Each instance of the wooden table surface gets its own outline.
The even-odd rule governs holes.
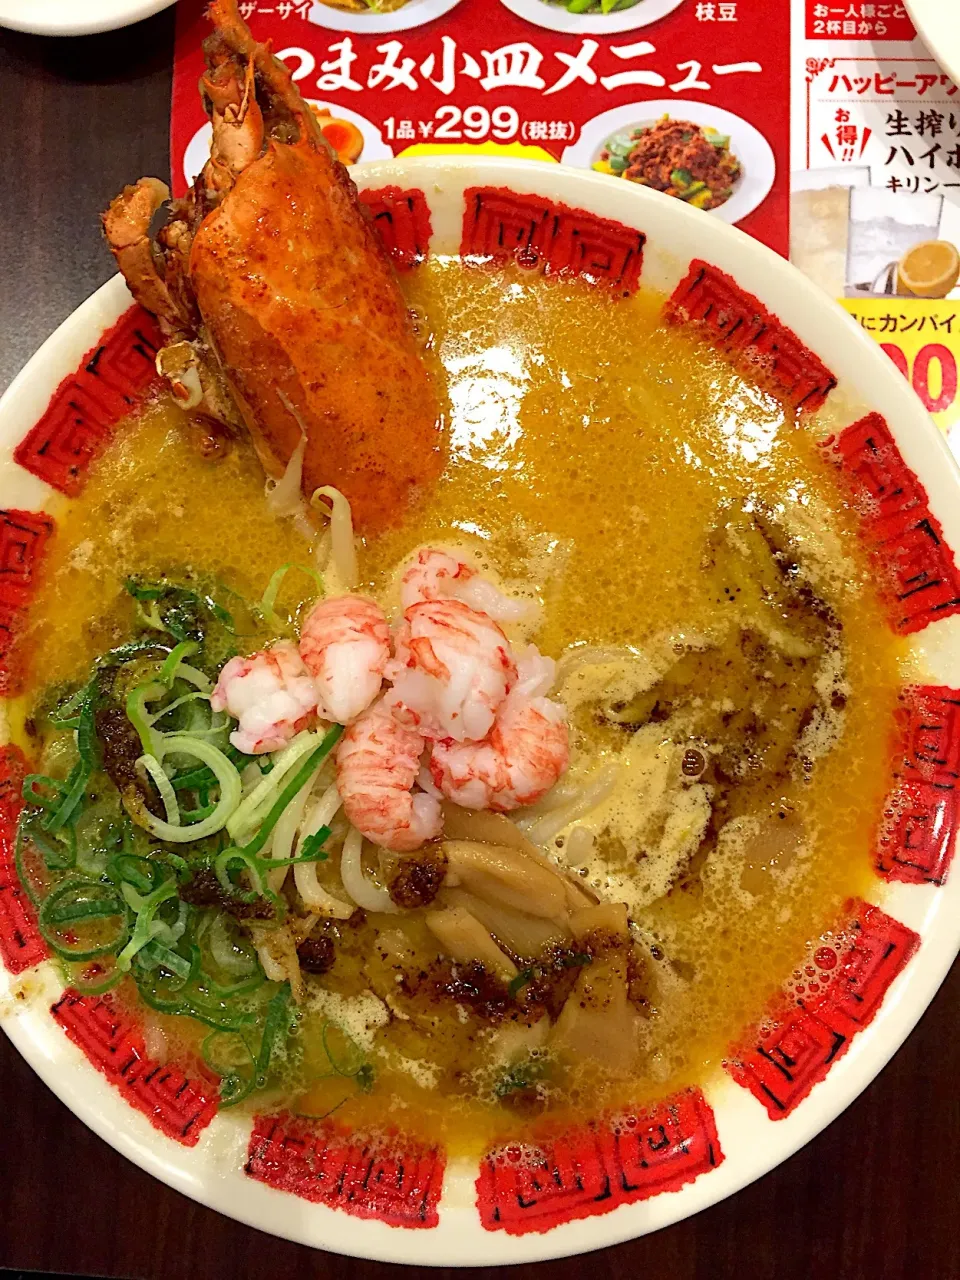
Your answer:
[[[960,1084],[960,969],[956,967],[918,1028],[877,1081],[822,1135],[778,1170],[726,1202],[659,1234],[594,1255],[586,1265],[619,1280],[950,1280],[960,1277]],[[0,33],[0,391],[48,334],[112,272],[97,216],[123,184],[143,174],[167,176],[172,11],[120,33],[67,41]],[[332,1278],[384,1276],[390,1268],[316,1253],[232,1223],[153,1181],[93,1135],[53,1097],[0,1035],[0,1090],[7,1121],[0,1125],[0,1267],[159,1280],[268,1280],[322,1274]],[[580,1277],[584,1264],[573,1261],[510,1269],[525,1276]]]

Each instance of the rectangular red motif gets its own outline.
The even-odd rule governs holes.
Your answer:
[[[22,609],[0,603],[0,696],[11,696],[17,692],[20,684],[21,677],[16,665],[14,651],[17,637],[22,626],[24,614]]]
[[[15,850],[17,827],[22,806],[22,784],[27,768],[23,753],[15,746],[0,748],[0,957],[8,971],[16,975],[48,958],[48,949],[37,926],[36,916],[32,903],[20,883],[15,866]]]
[[[158,1130],[186,1146],[194,1146],[217,1111],[216,1091],[208,1082],[188,1079],[175,1065],[161,1065],[148,1057],[142,1035],[133,1020],[118,1012],[109,999],[82,995],[69,987],[51,1010],[52,1015],[92,1064],[114,1084],[128,1103],[145,1115]]]
[[[951,550],[944,540],[941,526],[930,511],[926,491],[905,462],[882,415],[872,412],[825,443],[848,483],[862,518],[864,531],[889,601],[890,623],[901,635],[919,631],[939,618],[960,612],[960,576]]]
[[[828,1072],[833,1062],[845,1053],[853,1036],[873,1019],[887,990],[920,944],[918,935],[877,908],[860,901],[848,930],[849,943],[822,991],[815,996],[787,999],[769,1020],[744,1040],[744,1045],[725,1065],[732,1078],[755,1095],[775,1121],[791,1113]]]
[[[669,1191],[675,1191],[721,1163],[723,1159],[712,1111],[700,1090],[688,1090],[649,1110],[571,1131],[540,1146],[510,1145],[489,1152],[481,1163],[477,1187],[478,1207],[484,1227],[515,1235],[546,1231],[566,1222],[609,1212],[617,1207]]]
[[[700,260],[693,260],[686,276],[677,287],[667,305],[667,316],[678,322],[699,322],[724,350],[737,356],[737,364],[749,374],[759,375],[772,384],[777,394],[795,408],[813,412],[820,408],[838,381],[820,359],[754,297],[746,292],[726,273]]]
[[[878,840],[877,868],[886,878],[903,882],[941,884],[945,879],[954,851],[960,806],[960,691],[945,687],[913,686],[903,692],[899,717],[901,736],[894,784],[885,806],[885,817]]]
[[[592,282],[606,284],[624,295],[635,292],[639,285],[645,235],[622,224],[551,201],[548,197],[521,195],[499,188],[470,188],[464,193],[465,207],[462,232],[461,255],[501,263],[512,259],[525,269],[541,266],[546,274],[579,275]]]
[[[277,1189],[360,1217],[379,1220],[396,1227],[427,1228],[438,1225],[437,1206],[441,1195],[446,1156],[441,1148],[425,1147],[397,1134],[363,1141],[332,1125],[314,1125],[286,1115],[257,1117],[251,1138],[245,1170],[248,1175]]]
[[[14,659],[15,641],[24,621],[26,608],[36,589],[38,572],[47,541],[55,527],[52,518],[44,514],[17,510],[0,511],[0,695],[10,695],[16,693],[22,680],[21,664]]]
[[[164,339],[153,316],[141,308],[132,306],[101,339],[100,344],[84,357],[84,372],[120,397],[128,410],[138,403],[146,389],[157,380],[156,357]]]
[[[53,519],[45,514],[10,509],[0,512],[0,601],[13,606],[22,606],[28,603],[35,585],[36,573],[47,540],[54,530]]]
[[[423,192],[416,189],[404,190],[393,185],[382,189],[359,191],[359,200],[367,209],[383,244],[398,271],[410,270],[425,260],[429,251],[429,243],[432,232],[430,213]]]
[[[60,384],[40,420],[14,450],[14,458],[22,467],[71,497],[81,490],[86,469],[105,447],[117,422],[134,408],[156,376],[154,360],[162,338],[152,317],[138,306],[130,309],[85,357],[79,369]]]

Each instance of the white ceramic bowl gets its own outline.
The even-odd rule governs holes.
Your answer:
[[[953,78],[956,83],[960,83],[960,9],[953,0],[905,0],[907,10],[922,40],[940,64]]]
[[[48,963],[13,977],[0,971],[2,1026],[32,1067],[85,1123],[141,1167],[209,1207],[266,1231],[343,1254],[424,1265],[513,1264],[583,1252],[657,1230],[729,1195],[777,1165],[824,1128],[877,1074],[916,1023],[953,961],[960,943],[960,872],[940,884],[876,882],[872,897],[888,915],[919,936],[917,951],[898,973],[905,952],[883,946],[855,952],[861,968],[842,968],[845,998],[853,1013],[845,1053],[826,1067],[838,1041],[828,1046],[793,1037],[794,1075],[812,1062],[820,1082],[785,1116],[774,1121],[755,1095],[724,1074],[704,1082],[698,1122],[670,1146],[671,1127],[640,1128],[617,1147],[625,1163],[601,1167],[580,1142],[580,1169],[544,1181],[538,1193],[499,1202],[506,1219],[483,1226],[476,1207],[476,1164],[450,1164],[445,1171],[437,1225],[415,1231],[356,1216],[377,1187],[396,1187],[396,1170],[367,1169],[347,1212],[263,1185],[243,1172],[251,1124],[230,1113],[214,1118],[191,1149],[163,1135],[86,1061],[48,1012],[60,986]],[[431,250],[457,251],[466,207],[478,211],[488,246],[499,235],[522,244],[527,224],[557,228],[601,275],[606,260],[617,277],[639,229],[646,234],[641,284],[671,293],[697,258],[730,275],[822,359],[837,378],[840,402],[882,409],[905,464],[921,479],[947,544],[960,547],[958,477],[943,440],[894,366],[845,314],[781,258],[735,229],[658,193],[567,168],[491,158],[414,160],[359,167],[355,180],[369,192],[392,186],[422,192],[432,216]],[[59,411],[18,455],[31,467],[57,477],[87,446],[82,392],[61,385],[131,303],[123,282],[116,277],[80,307],[42,347],[0,401],[0,507],[34,511],[51,501],[52,489],[13,460],[14,448],[33,430],[57,388]],[[937,684],[960,685],[960,618],[945,616],[914,636]],[[142,338],[127,330],[119,355],[97,365],[111,377],[135,381],[145,367]],[[680,1189],[653,1194],[654,1184],[677,1185],[663,1161],[668,1155],[679,1173],[700,1173]],[[540,1210],[560,1220],[550,1231],[526,1229]],[[309,1188],[344,1198],[334,1183],[309,1173]],[[791,335],[779,332],[780,359],[789,364]],[[773,1053],[765,1065],[785,1070],[784,1054]],[[728,315],[730,289],[713,317]],[[507,1219],[526,1233],[514,1235],[500,1228]],[[871,927],[859,936],[858,947],[876,939]],[[127,1092],[147,1086],[124,1076]],[[486,197],[464,196],[471,187],[489,191]],[[716,1135],[702,1119],[712,1109]],[[0,786],[0,814],[8,802]]]
[[[72,36],[96,33],[122,28],[146,18],[173,4],[174,0],[57,0],[0,0],[0,27],[38,34],[54,36]]]
[[[414,29],[444,16],[458,4],[461,0],[407,0],[400,8],[383,12],[373,10],[359,11],[340,9],[321,0],[314,0],[308,15],[309,22],[328,29],[359,34],[380,34]]]

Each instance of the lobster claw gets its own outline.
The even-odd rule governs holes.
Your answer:
[[[303,487],[306,493],[332,485],[349,499],[358,531],[371,534],[400,519],[412,500],[434,482],[445,461],[437,393],[424,365],[405,302],[388,259],[345,171],[324,139],[317,118],[298,91],[287,68],[251,36],[233,0],[214,0],[207,12],[216,29],[205,45],[208,69],[200,84],[214,126],[210,159],[186,198],[173,202],[171,219],[153,242],[148,234],[152,217],[169,195],[162,183],[150,178],[124,190],[104,216],[104,233],[137,301],[156,315],[169,342],[157,363],[182,406],[230,425],[244,424],[269,475],[281,475],[304,436]]]

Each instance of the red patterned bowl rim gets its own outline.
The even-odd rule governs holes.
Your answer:
[[[38,1074],[81,1119],[135,1163],[200,1202],[268,1232],[343,1254],[423,1265],[495,1265],[577,1254],[657,1230],[727,1196],[784,1160],[834,1119],[883,1067],[921,1016],[960,949],[960,873],[949,874],[960,820],[960,575],[951,548],[960,545],[959,475],[943,440],[905,381],[857,325],[790,265],[740,232],[662,195],[574,170],[496,158],[442,158],[360,165],[354,172],[364,201],[399,270],[414,270],[427,254],[461,252],[480,267],[514,259],[533,273],[579,275],[620,297],[650,287],[669,297],[666,314],[759,375],[770,392],[808,414],[830,400],[841,428],[822,443],[864,515],[861,528],[889,606],[889,623],[924,659],[930,682],[904,687],[898,718],[900,744],[875,848],[876,881],[869,902],[851,901],[843,946],[811,957],[807,994],[775,1003],[762,1027],[745,1030],[719,1076],[625,1117],[617,1127],[585,1124],[533,1152],[508,1145],[470,1163],[395,1135],[378,1147],[364,1146],[333,1126],[310,1129],[287,1116],[217,1116],[208,1083],[150,1059],[138,1026],[104,1001],[62,990],[15,875],[11,841],[24,762],[16,748],[0,747],[0,1004],[3,1029]],[[7,653],[30,602],[58,494],[79,491],[91,460],[109,446],[112,427],[151,386],[157,333],[117,276],[86,301],[42,347],[0,400],[0,694],[16,693],[18,674]]]

